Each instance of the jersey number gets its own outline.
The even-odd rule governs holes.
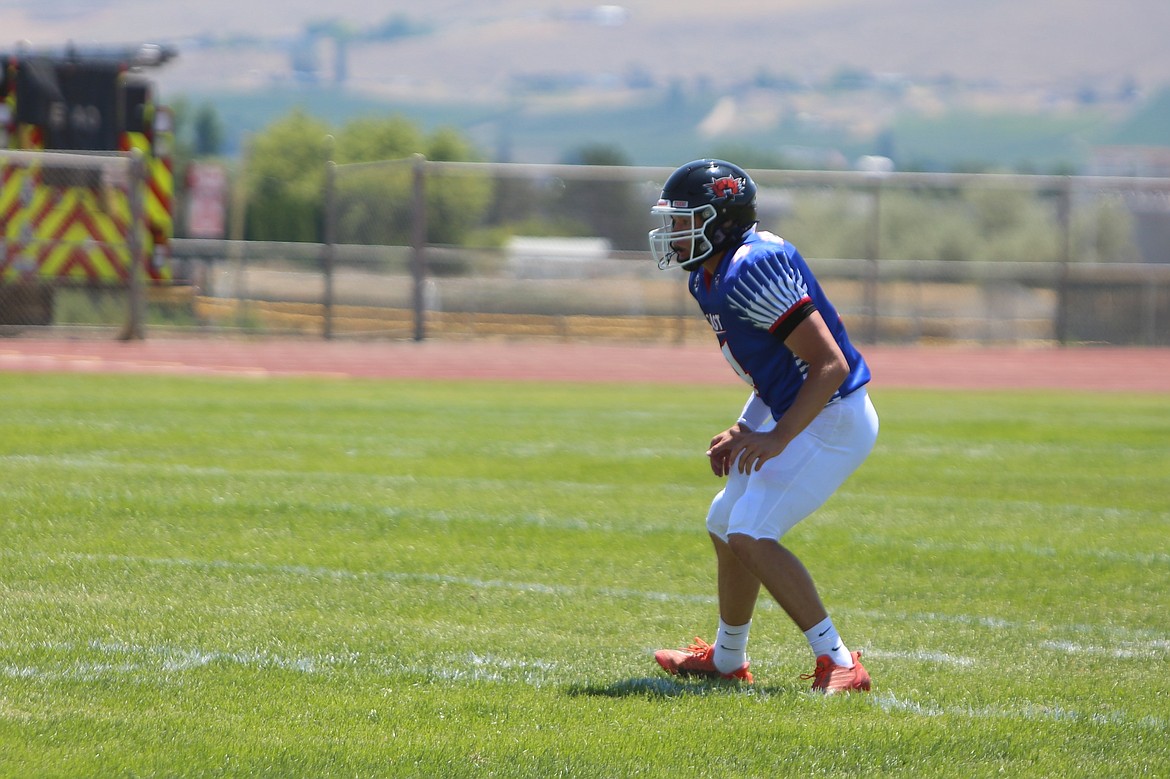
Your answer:
[[[725,342],[721,344],[721,350],[726,360],[738,376],[750,386],[754,388],[754,380],[738,362],[732,354],[727,343]]]

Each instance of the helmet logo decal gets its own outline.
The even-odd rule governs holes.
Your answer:
[[[709,183],[705,185],[705,188],[713,200],[722,200],[734,197],[739,195],[746,191],[747,185],[745,179],[741,177],[729,176],[724,176],[719,178],[715,178]]]

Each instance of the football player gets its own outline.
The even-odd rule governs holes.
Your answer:
[[[716,553],[719,623],[714,645],[699,639],[683,650],[663,649],[654,654],[658,663],[671,674],[752,681],[747,654],[750,627],[761,584],[807,637],[815,660],[812,690],[827,693],[871,689],[871,680],[856,651],[849,651],[827,612],[807,568],[781,541],[787,531],[822,505],[868,456],[877,439],[878,419],[865,387],[871,376],[865,360],[851,342],[840,317],[795,246],[776,235],[757,230],[756,185],[743,169],[723,160],[703,159],[679,167],[667,180],[652,212],[664,222],[649,234],[650,247],[661,269],[676,267],[689,272],[689,289],[716,335],[723,356],[753,389],[736,423],[713,437],[706,453],[713,473],[728,480],[711,504],[705,523]]]

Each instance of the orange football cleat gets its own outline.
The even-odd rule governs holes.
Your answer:
[[[721,673],[714,664],[714,647],[696,636],[695,642],[685,649],[677,650],[664,649],[655,652],[655,659],[662,668],[672,675],[687,676],[695,676],[718,679],[731,679],[743,681],[750,684],[753,680],[748,663],[729,673]]]
[[[870,676],[860,661],[861,652],[855,651],[851,653],[854,664],[851,668],[836,664],[826,654],[816,657],[816,667],[813,673],[802,675],[801,679],[813,679],[812,691],[832,694],[857,690],[862,691],[870,691],[872,682]]]

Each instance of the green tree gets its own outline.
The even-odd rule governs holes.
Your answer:
[[[1143,257],[1135,241],[1135,218],[1120,196],[1109,196],[1101,196],[1074,211],[1073,240],[1083,259],[1101,262],[1140,262]]]
[[[647,232],[650,228],[649,209],[651,204],[644,201],[630,182],[612,180],[604,181],[570,180],[566,181],[561,200],[561,213],[565,218],[582,223],[586,234],[607,238],[614,248],[627,250],[645,248]],[[622,150],[608,145],[589,145],[574,151],[565,158],[566,163],[581,165],[626,167],[631,163]]]
[[[487,173],[467,171],[432,178],[427,190],[428,220],[428,241],[435,243],[460,244],[477,228],[481,226],[492,199],[492,183]],[[468,140],[451,128],[440,128],[428,139],[424,153],[428,159],[439,161],[475,161],[479,157]]]
[[[338,163],[350,166],[340,168],[337,183],[338,241],[351,243],[401,245],[411,242],[415,198],[412,156],[418,154],[435,161],[474,161],[477,155],[470,142],[453,129],[441,128],[428,138],[403,117],[355,119],[340,130],[337,137],[336,151]],[[491,198],[491,183],[483,174],[458,172],[447,175],[430,175],[426,184],[427,242],[439,244],[460,244],[480,224]]]
[[[218,155],[222,150],[224,138],[226,133],[223,122],[213,105],[204,102],[197,110],[194,117],[193,136],[193,153],[195,157],[205,157]]]
[[[335,158],[339,164],[358,163],[403,159],[425,151],[425,140],[419,129],[407,119],[400,117],[381,118],[365,117],[349,121],[337,134]]]
[[[298,108],[288,115],[278,120],[252,139],[247,159],[246,186],[248,201],[246,234],[249,239],[276,241],[320,241],[323,215],[325,168],[331,152],[329,126]]]
[[[467,160],[476,157],[472,145],[455,130],[441,129],[428,138],[414,124],[401,117],[354,119],[335,132],[323,121],[297,109],[268,126],[251,140],[246,167],[247,237],[256,240],[315,242],[323,240],[326,165],[332,158],[339,164],[336,197],[339,242],[378,244],[402,244],[410,242],[414,196],[411,157],[418,153],[435,160]],[[438,180],[427,182],[428,240],[434,243],[459,243],[480,220],[490,198],[490,184],[485,178],[453,184]]]
[[[338,132],[334,155],[339,165],[397,160],[396,164],[340,169],[337,184],[338,241],[345,243],[377,244],[402,244],[409,243],[412,213],[410,202],[413,175],[407,158],[422,151],[424,140],[418,128],[406,119],[399,117],[383,118],[365,117],[350,121]]]

